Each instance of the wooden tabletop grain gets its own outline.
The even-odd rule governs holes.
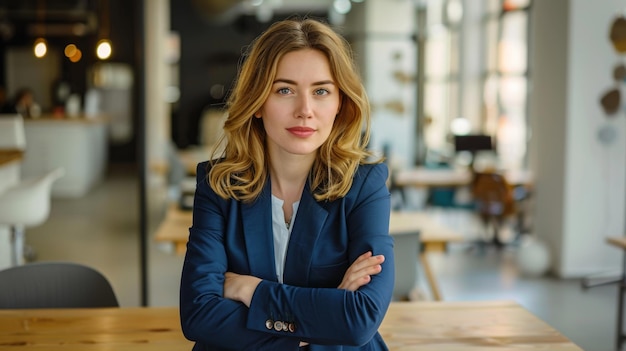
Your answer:
[[[514,302],[487,301],[483,302],[393,302],[379,330],[391,351],[415,350],[420,351],[470,351],[523,350],[578,351],[582,350],[553,328]],[[102,351],[106,350],[161,351],[191,350],[193,344],[185,339],[181,331],[177,307],[129,307],[125,308],[0,310],[0,350],[75,351]]]

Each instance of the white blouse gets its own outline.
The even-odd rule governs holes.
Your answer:
[[[272,195],[272,220],[273,234],[275,267],[277,278],[280,283],[283,283],[283,276],[286,253],[290,235],[299,205],[299,200],[293,204],[293,212],[289,224],[285,222],[284,217],[285,219],[283,208],[284,201]]]

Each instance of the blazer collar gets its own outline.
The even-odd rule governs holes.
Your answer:
[[[309,279],[309,269],[311,264],[311,260],[315,245],[324,225],[328,215],[328,211],[318,202],[314,198],[308,182],[307,182],[303,191],[300,202],[291,233],[287,250],[284,271],[284,282],[291,285],[300,286],[307,286]]]
[[[315,242],[319,236],[328,215],[327,210],[316,201],[311,192],[308,180],[303,191],[289,241],[284,272],[284,282],[291,285],[306,286],[308,281],[308,274]],[[274,257],[271,196],[271,186],[269,178],[260,195],[253,203],[242,203],[242,218],[246,250],[250,264],[250,274],[254,276],[265,280],[276,281],[276,275]]]

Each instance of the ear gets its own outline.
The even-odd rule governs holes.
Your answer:
[[[260,111],[258,111],[254,113],[254,117],[259,118],[263,117],[262,116]]]

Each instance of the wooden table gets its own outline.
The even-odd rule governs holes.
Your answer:
[[[193,343],[185,339],[181,331],[178,308],[152,308],[112,308],[90,309],[45,309],[23,310],[0,310],[0,349],[49,351],[64,350],[86,351],[107,350],[157,351],[192,350]]]
[[[393,235],[399,235],[418,232],[420,233],[420,238],[424,252],[437,252],[446,251],[448,243],[461,242],[465,240],[464,236],[458,232],[448,227],[437,222],[431,215],[426,212],[420,211],[392,211],[390,214],[390,223],[389,232]]]
[[[1,194],[11,187],[18,184],[21,178],[21,163],[25,154],[22,150],[10,149],[0,149],[0,194]],[[0,269],[9,268],[12,264],[11,259],[12,255],[10,250],[11,244],[11,233],[10,226],[0,225]]]
[[[17,162],[22,160],[24,152],[22,150],[18,150],[0,149],[0,166],[14,162]]]
[[[606,239],[607,243],[623,250],[624,259],[622,272],[621,279],[618,284],[618,297],[617,320],[616,343],[616,349],[621,350],[623,344],[626,339],[626,334],[624,334],[623,325],[624,294],[626,291],[626,236],[621,236],[619,237],[607,237]]]
[[[20,166],[24,156],[24,152],[22,150],[6,149],[0,149],[0,193],[1,193],[11,186],[18,183],[20,179]]]
[[[399,170],[394,174],[394,182],[396,186],[402,187],[406,186],[421,187],[455,187],[466,186],[470,184],[472,180],[472,173],[467,169],[460,169],[448,168],[434,169],[423,167],[417,167]],[[529,187],[533,184],[534,180],[532,172],[528,170],[517,170],[515,171],[505,171],[504,175],[508,183],[513,186],[525,186]]]
[[[464,241],[464,237],[459,233],[436,222],[427,213],[416,211],[392,211],[390,215],[390,235],[402,235],[419,233],[419,239],[423,247],[422,253],[414,253],[418,257],[425,274],[434,300],[438,301],[442,299],[438,284],[427,258],[427,254],[434,251],[442,251],[446,249],[448,243]],[[186,252],[186,248],[189,232],[188,230],[192,222],[192,211],[180,209],[177,204],[171,204],[168,209],[164,219],[156,230],[155,241],[173,243],[177,254],[182,255]],[[408,263],[412,260],[404,260]]]
[[[514,302],[499,301],[489,302],[404,302],[392,303],[379,330],[391,351],[406,351],[410,350],[421,351],[494,351],[498,350],[569,351],[581,351],[583,350],[553,328]]]
[[[379,330],[391,351],[413,350],[418,351],[494,351],[498,350],[583,351],[553,328],[514,302],[496,302],[393,302],[390,307]],[[0,349],[14,350],[63,351],[111,351],[166,351],[191,350],[193,343],[185,339],[181,331],[177,307],[149,307],[143,308],[60,309],[0,310]]]
[[[416,211],[392,211],[390,215],[390,234],[395,235],[399,235],[410,233],[420,232],[420,239],[426,252],[443,251],[446,249],[448,243],[455,242],[460,242],[465,239],[461,234],[438,223],[431,218],[427,213]],[[162,242],[169,242],[174,243],[176,254],[185,254],[189,234],[188,230],[192,222],[192,211],[180,209],[177,204],[170,204],[163,220],[157,229],[155,236],[155,240]]]
[[[433,220],[432,216],[427,213],[418,211],[392,211],[390,215],[390,226],[389,230],[390,234],[398,238],[405,235],[418,233],[422,248],[421,253],[416,253],[428,283],[432,297],[436,301],[442,301],[442,296],[438,282],[434,274],[427,256],[432,252],[439,252],[446,251],[448,243],[455,242],[460,242],[464,240],[463,235]]]

